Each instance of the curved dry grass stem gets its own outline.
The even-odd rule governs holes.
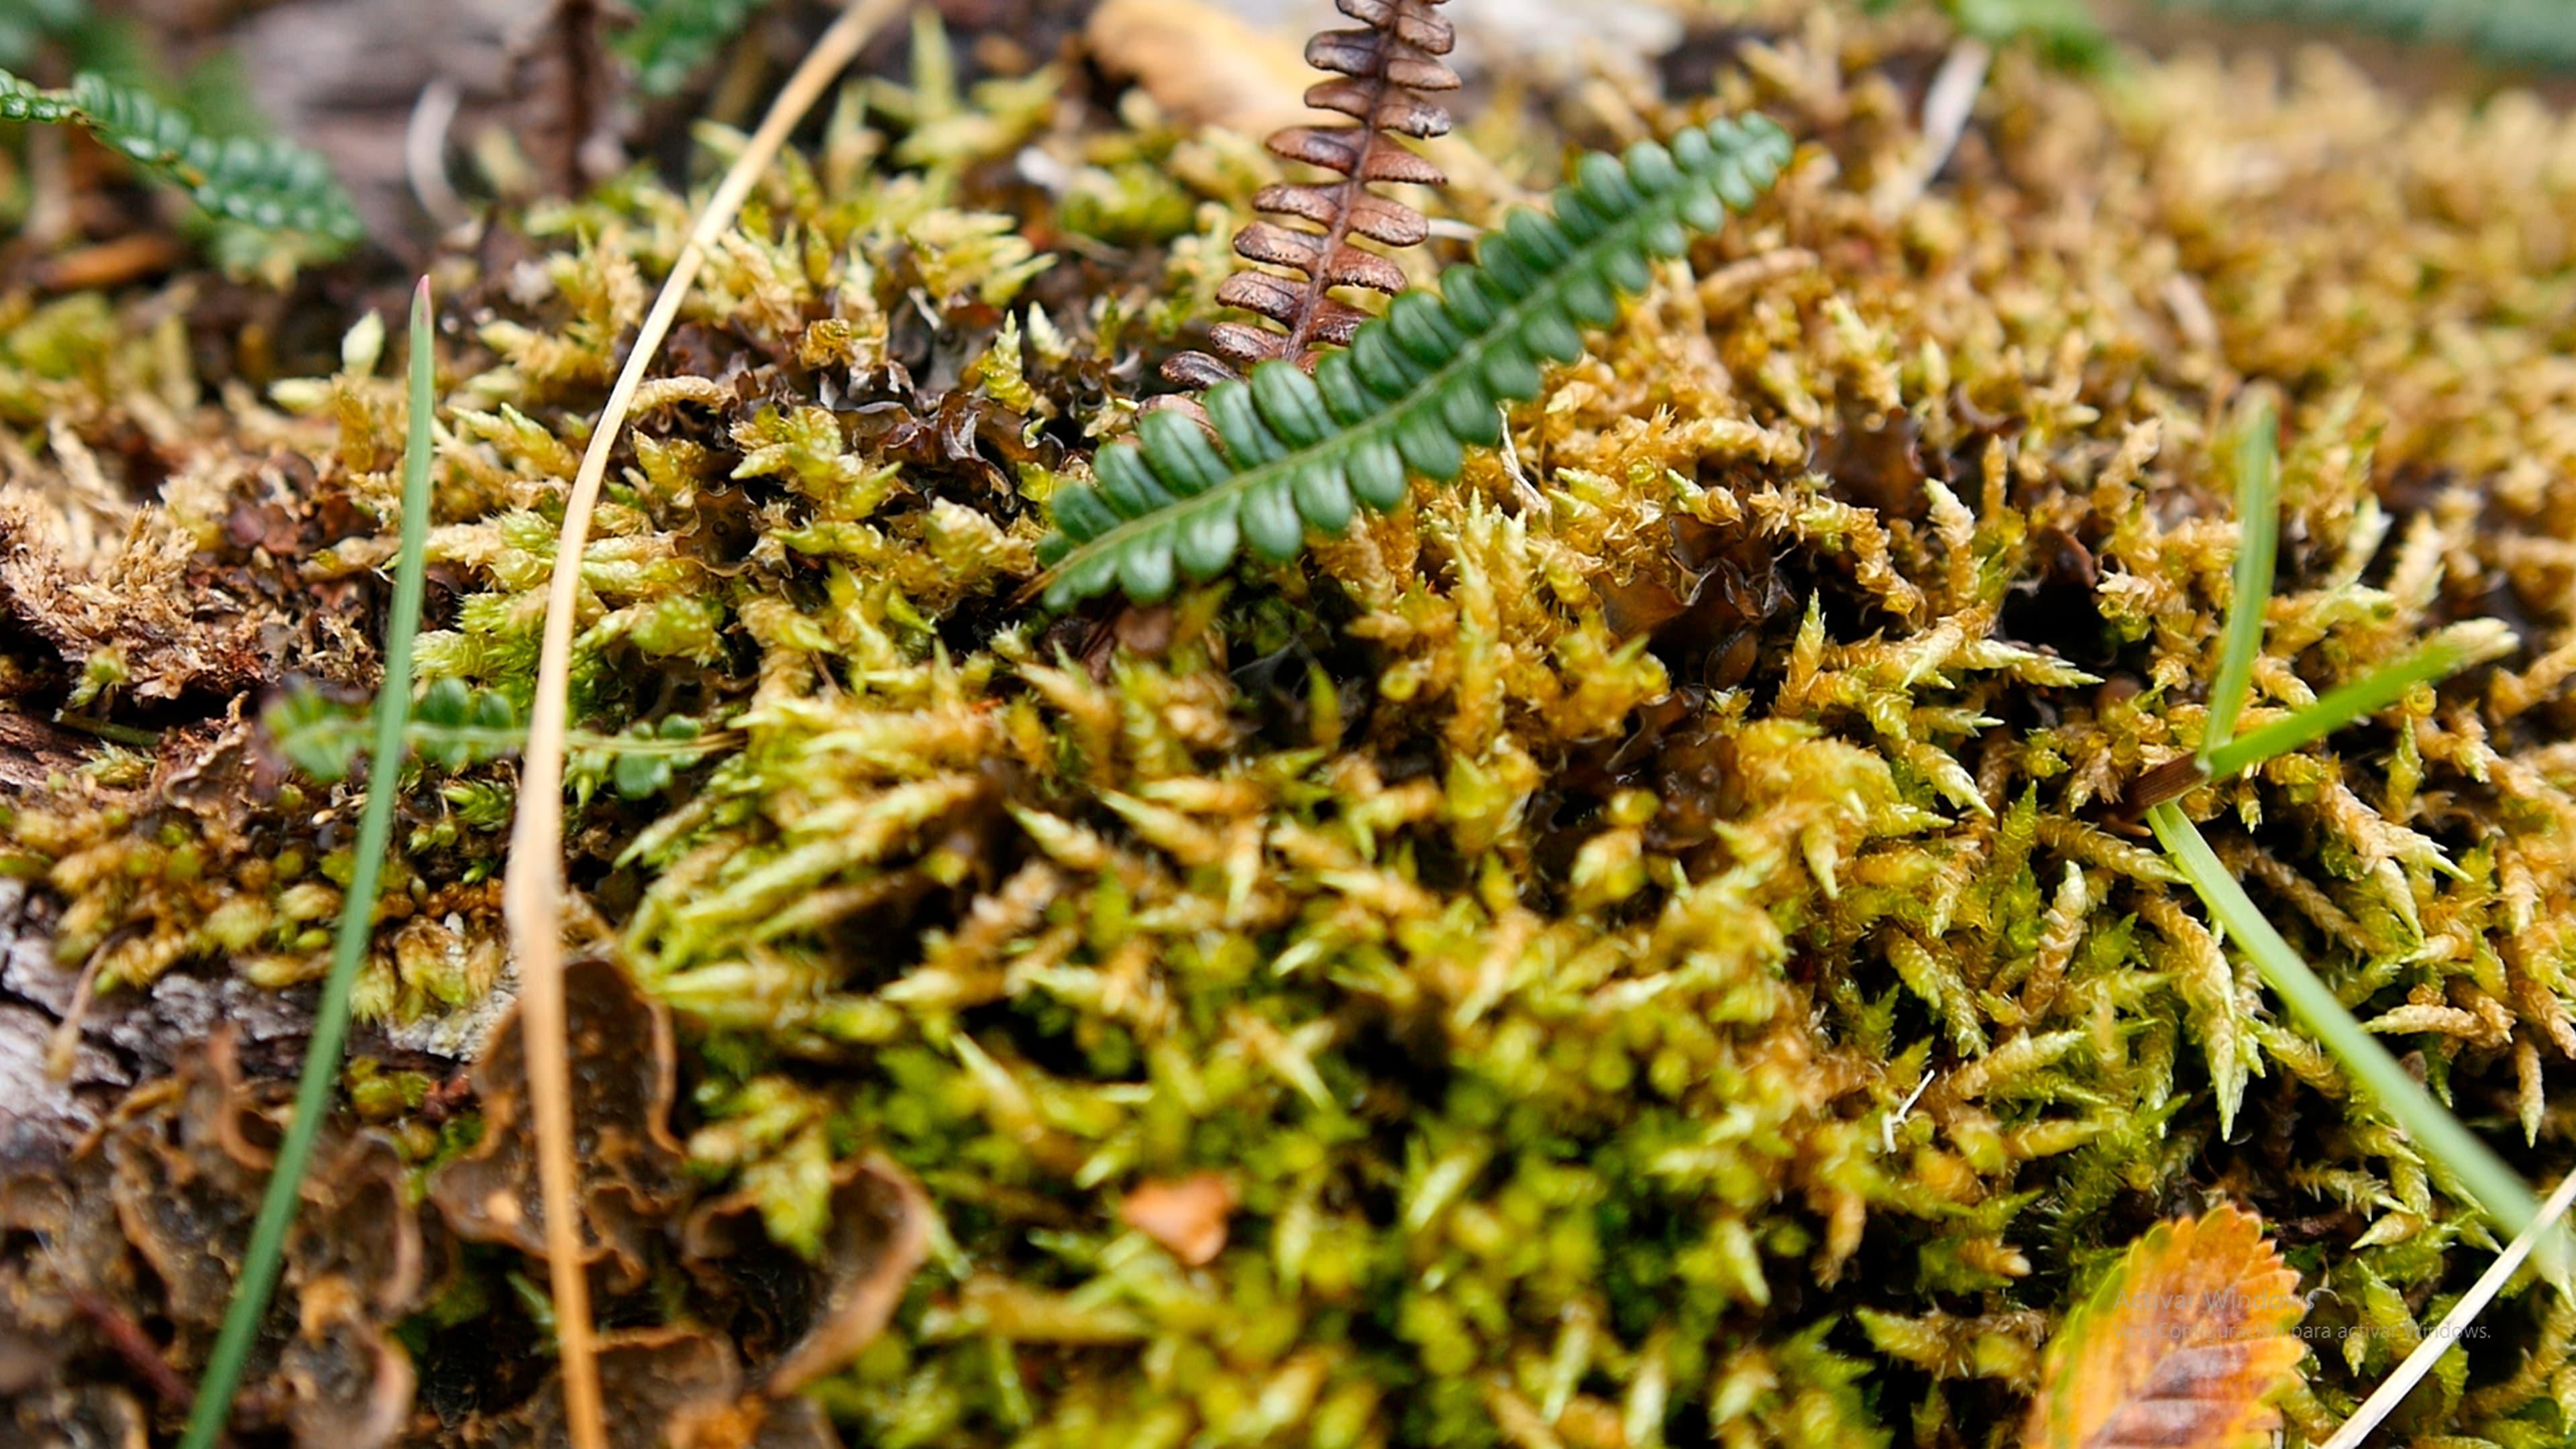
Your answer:
[[[521,1007],[553,1297],[572,1449],[606,1449],[592,1322],[576,1207],[565,1009],[561,983],[562,801],[570,658],[579,593],[580,564],[609,457],[638,388],[715,238],[728,227],[788,134],[876,31],[904,8],[908,0],[854,0],[797,68],[699,216],[638,334],[589,442],[566,503],[551,578],[534,703],[509,854],[504,902],[510,942],[521,976]]]
[[[2464,1331],[2507,1283],[2546,1233],[2552,1232],[2576,1201],[2576,1173],[2570,1173],[2543,1204],[2540,1216],[2507,1247],[2436,1326],[2320,1449],[2360,1449],[2367,1437],[2394,1411],[2446,1353],[2463,1341]]]

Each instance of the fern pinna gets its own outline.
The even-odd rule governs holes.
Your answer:
[[[352,205],[321,156],[282,140],[236,137],[220,140],[200,134],[184,116],[143,93],[85,72],[66,90],[47,90],[0,70],[0,120],[78,125],[146,170],[182,185],[202,209],[267,231],[292,230],[342,246],[358,241],[363,229]]]
[[[1204,396],[1208,428],[1171,409],[1144,414],[1137,438],[1105,445],[1094,458],[1095,484],[1065,486],[1053,497],[1054,530],[1039,547],[1053,607],[1122,587],[1137,602],[1164,598],[1180,574],[1203,580],[1227,568],[1243,543],[1274,562],[1297,555],[1306,529],[1342,532],[1359,502],[1384,512],[1406,496],[1409,471],[1447,482],[1462,469],[1464,446],[1492,446],[1501,436],[1500,404],[1536,395],[1543,361],[1570,361],[1583,352],[1581,329],[1613,321],[1621,295],[1645,288],[1650,258],[1679,256],[1693,231],[1710,231],[1768,187],[1792,153],[1788,135],[1759,114],[1682,131],[1669,146],[1640,142],[1620,158],[1591,154],[1553,198],[1553,215],[1520,208],[1478,245],[1476,262],[1444,271],[1440,297],[1412,291],[1351,333],[1348,349],[1323,354],[1310,375],[1288,360],[1261,361],[1246,381],[1223,381]]]
[[[2168,6],[2204,10],[2237,20],[2288,22],[2377,32],[2403,44],[2454,44],[2500,66],[2559,71],[2576,70],[2576,9],[2560,0],[2163,0]]]
[[[1381,181],[1440,186],[1447,179],[1436,166],[1392,137],[1426,139],[1448,132],[1449,112],[1420,93],[1457,89],[1460,79],[1440,58],[1454,47],[1454,29],[1433,10],[1445,0],[1338,0],[1339,9],[1362,26],[1315,35],[1305,51],[1309,64],[1338,76],[1309,88],[1306,104],[1353,118],[1349,124],[1285,127],[1267,140],[1273,153],[1338,175],[1336,183],[1276,183],[1259,192],[1253,205],[1263,213],[1306,226],[1257,221],[1238,232],[1233,247],[1242,258],[1293,274],[1240,270],[1220,287],[1218,301],[1266,316],[1282,330],[1226,321],[1209,329],[1215,353],[1185,352],[1164,363],[1164,376],[1187,387],[1202,388],[1240,378],[1240,370],[1278,357],[1309,365],[1318,347],[1346,345],[1368,314],[1329,295],[1336,286],[1358,286],[1394,296],[1406,287],[1405,275],[1388,258],[1353,244],[1354,234],[1393,248],[1419,244],[1429,232],[1419,211],[1369,189]]]

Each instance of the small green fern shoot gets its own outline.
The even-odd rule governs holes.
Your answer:
[[[320,155],[280,139],[218,138],[201,135],[187,117],[140,91],[85,71],[66,89],[48,90],[0,70],[0,120],[79,126],[147,172],[183,187],[203,211],[266,231],[303,233],[325,254],[359,241],[363,228],[349,199]]]
[[[1447,482],[1461,471],[1465,446],[1492,446],[1502,435],[1498,405],[1536,395],[1543,361],[1570,361],[1583,353],[1582,329],[1614,321],[1622,295],[1644,290],[1652,258],[1679,256],[1691,238],[1750,205],[1787,163],[1793,144],[1778,124],[1758,114],[1682,131],[1669,146],[1640,142],[1620,158],[1591,154],[1554,197],[1554,215],[1518,209],[1479,245],[1476,263],[1446,270],[1440,297],[1410,292],[1315,365],[1312,377],[1284,360],[1259,364],[1245,382],[1220,383],[1202,398],[1217,441],[1175,409],[1146,413],[1137,438],[1108,444],[1094,458],[1095,484],[1065,486],[1052,500],[1055,528],[1039,549],[1051,571],[1046,600],[1058,608],[1116,587],[1141,603],[1166,597],[1179,575],[1202,581],[1228,568],[1244,545],[1273,562],[1296,557],[1308,528],[1332,535],[1347,528],[1359,503],[1384,512],[1404,499],[1412,473]]]
[[[375,907],[398,795],[396,767],[410,712],[412,654],[424,600],[427,520],[431,505],[430,473],[434,367],[428,282],[424,278],[415,293],[410,326],[409,415],[400,506],[397,569],[384,649],[384,686],[375,703],[375,760],[387,762],[368,783],[349,881],[337,927],[332,961],[316,1011],[290,1123],[279,1148],[230,1303],[193,1405],[181,1449],[209,1449],[222,1437],[246,1359],[271,1300],[318,1133],[338,1085],[356,979],[372,937]]]
[[[2325,1045],[2434,1166],[2507,1233],[2520,1233],[2535,1221],[2540,1207],[2526,1183],[2433,1097],[2359,1021],[2265,917],[2170,795],[2147,808],[2146,822],[2217,924],[2232,937],[2293,1015]],[[2193,760],[2199,780],[2222,778],[2323,737],[2335,729],[2395,701],[2416,683],[2434,681],[2496,652],[2497,629],[2457,626],[2369,675],[2241,738],[2233,734],[2261,647],[2262,623],[2273,582],[2279,502],[2276,418],[2267,404],[2252,409],[2237,451],[2239,551],[2203,740]],[[2544,1245],[2544,1263],[2562,1263],[2563,1244]],[[2175,782],[2169,794],[2179,795],[2189,782]]]
[[[640,799],[669,786],[676,772],[740,741],[740,735],[726,731],[706,732],[698,720],[676,714],[611,736],[573,729],[566,735],[578,788],[584,791],[604,780],[623,798]],[[505,694],[471,689],[461,680],[445,677],[425,690],[403,736],[404,752],[443,770],[455,771],[515,754],[525,743],[527,728]],[[330,699],[308,686],[288,690],[262,711],[262,726],[280,755],[313,780],[330,784],[347,777],[368,753],[369,717],[356,708]]]
[[[635,0],[630,6],[634,23],[617,37],[616,48],[635,68],[638,85],[649,95],[668,95],[677,92],[728,42],[768,0]]]

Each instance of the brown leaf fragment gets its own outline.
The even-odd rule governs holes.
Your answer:
[[[229,1033],[221,1033],[203,1055],[184,1059],[174,1095],[177,1109],[139,1114],[109,1133],[103,1147],[109,1170],[109,1195],[125,1235],[164,1284],[170,1316],[184,1324],[208,1326],[219,1321],[230,1298],[234,1277],[265,1182],[266,1152],[253,1141],[261,1132],[247,1120],[256,1110],[237,1070]]]
[[[722,1339],[695,1328],[667,1327],[608,1333],[600,1338],[598,1364],[606,1413],[607,1440],[612,1449],[693,1449],[727,1442],[707,1431],[733,1411],[740,1392],[740,1370],[732,1348]],[[529,1402],[528,1443],[546,1449],[567,1444],[559,1377],[551,1377]]]
[[[1121,1220],[1166,1247],[1182,1262],[1193,1267],[1211,1263],[1222,1251],[1228,1239],[1230,1217],[1239,1200],[1236,1190],[1228,1177],[1211,1170],[1176,1179],[1150,1179],[1133,1188],[1119,1207]]]
[[[58,1385],[19,1400],[15,1405],[17,1433],[9,1442],[32,1449],[149,1449],[149,1417],[128,1391],[112,1385],[92,1384],[79,1386]]]
[[[825,1243],[826,1283],[814,1325],[770,1371],[765,1386],[771,1396],[786,1396],[813,1380],[844,1367],[883,1331],[928,1252],[930,1202],[908,1172],[884,1157],[872,1156],[839,1168],[831,1199],[832,1229]]]
[[[1084,42],[1106,72],[1133,77],[1162,110],[1187,123],[1228,128],[1256,134],[1304,119],[1302,95],[1308,76],[1291,38],[1253,27],[1220,5],[1203,0],[1105,0],[1090,16]]]
[[[2041,1391],[2025,1424],[2024,1444],[2034,1449],[2248,1449],[2280,1426],[2280,1416],[2268,1401],[2293,1383],[2305,1346],[2289,1332],[2306,1313],[2296,1277],[2261,1234],[2261,1219],[2225,1204],[2203,1217],[2162,1223],[2131,1246],[2119,1264],[2068,1318],[2045,1352]]]
[[[802,1396],[766,1401],[764,1416],[748,1449],[840,1449],[841,1442],[826,1413],[815,1401]]]
[[[390,1137],[373,1131],[325,1141],[303,1185],[303,1199],[288,1257],[297,1279],[337,1285],[335,1291],[352,1294],[380,1320],[389,1322],[412,1309],[421,1299],[427,1254],[419,1221],[408,1202],[410,1169]],[[307,1319],[316,1311],[307,1303]]]
[[[630,1291],[646,1280],[659,1223],[679,1200],[682,1150],[667,1125],[675,1090],[676,1056],[668,1014],[642,995],[620,966],[593,956],[565,966],[566,1007],[574,1067],[572,1090],[589,1264],[605,1271],[613,1291]],[[518,1011],[514,1010],[497,1028],[471,1079],[485,1112],[485,1135],[472,1151],[446,1164],[432,1178],[429,1196],[456,1234],[470,1241],[509,1244],[536,1258],[544,1255],[543,1219]]]
[[[726,1339],[689,1326],[614,1331],[601,1338],[599,1357],[609,1449],[841,1449],[841,1442],[820,1407],[802,1398],[775,1399],[745,1389],[742,1369],[733,1347]],[[559,1378],[550,1377],[498,1441],[515,1449],[561,1449],[568,1441],[563,1421]]]
[[[300,1297],[300,1332],[284,1349],[279,1370],[294,1394],[288,1416],[299,1449],[381,1449],[395,1440],[409,1419],[416,1379],[408,1353],[370,1315],[356,1288],[336,1275],[303,1285]]]

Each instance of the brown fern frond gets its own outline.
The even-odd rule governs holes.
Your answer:
[[[1434,11],[1445,0],[1337,0],[1338,8],[1361,26],[1317,34],[1305,49],[1308,63],[1335,76],[1310,88],[1306,104],[1352,118],[1345,124],[1285,127],[1268,138],[1273,153],[1332,173],[1338,180],[1268,185],[1255,197],[1255,207],[1274,219],[1249,223],[1235,237],[1235,251],[1247,261],[1278,270],[1241,270],[1222,284],[1217,299],[1277,324],[1219,323],[1209,333],[1215,355],[1195,351],[1174,357],[1162,369],[1168,380],[1197,389],[1238,377],[1257,362],[1285,357],[1311,368],[1317,347],[1344,345],[1369,314],[1330,295],[1335,287],[1354,286],[1393,295],[1406,286],[1403,271],[1384,255],[1356,244],[1361,238],[1387,248],[1416,245],[1429,234],[1421,213],[1369,188],[1380,182],[1443,185],[1443,172],[1396,137],[1425,139],[1446,133],[1452,121],[1446,109],[1421,93],[1457,89],[1459,77],[1440,59],[1454,46],[1454,28]]]

